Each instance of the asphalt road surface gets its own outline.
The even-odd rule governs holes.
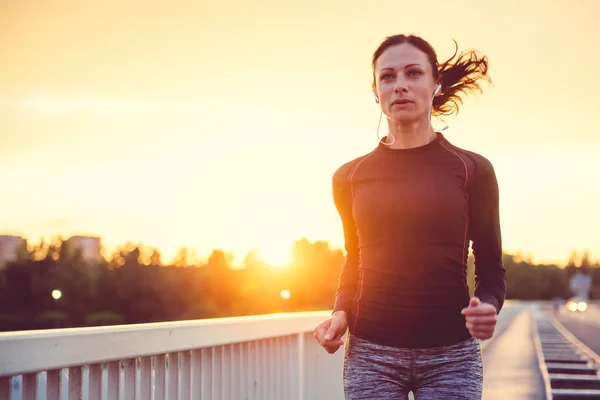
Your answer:
[[[566,309],[566,307],[562,307],[556,316],[557,318],[565,327],[568,330],[583,343],[597,354],[600,354],[600,304],[590,304],[588,308],[585,312],[572,312]]]

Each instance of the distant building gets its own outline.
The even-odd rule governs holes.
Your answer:
[[[67,253],[63,255],[68,257],[79,251],[83,260],[90,262],[98,262],[102,260],[100,238],[91,236],[72,236],[64,242],[64,251]]]
[[[19,236],[5,235],[0,235],[0,268],[5,267],[7,263],[18,260],[19,255],[20,251],[27,249],[27,240]]]

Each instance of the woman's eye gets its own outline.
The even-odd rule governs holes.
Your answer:
[[[412,70],[414,71],[409,71],[409,76],[417,76],[421,75],[421,71]]]
[[[388,80],[393,77],[392,76],[391,74],[385,74],[387,75],[382,75],[381,78],[383,80]]]

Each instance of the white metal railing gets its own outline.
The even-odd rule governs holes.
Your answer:
[[[126,399],[152,400],[223,399],[300,399],[343,399],[342,378],[343,347],[333,355],[326,353],[314,339],[312,333],[315,326],[329,316],[330,312],[324,311],[161,323],[0,333],[0,399],[46,400],[69,399],[109,400]]]

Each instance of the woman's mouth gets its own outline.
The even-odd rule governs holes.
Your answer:
[[[414,103],[413,102],[413,101],[406,99],[397,99],[399,100],[395,100],[392,104],[392,106],[406,106]]]

